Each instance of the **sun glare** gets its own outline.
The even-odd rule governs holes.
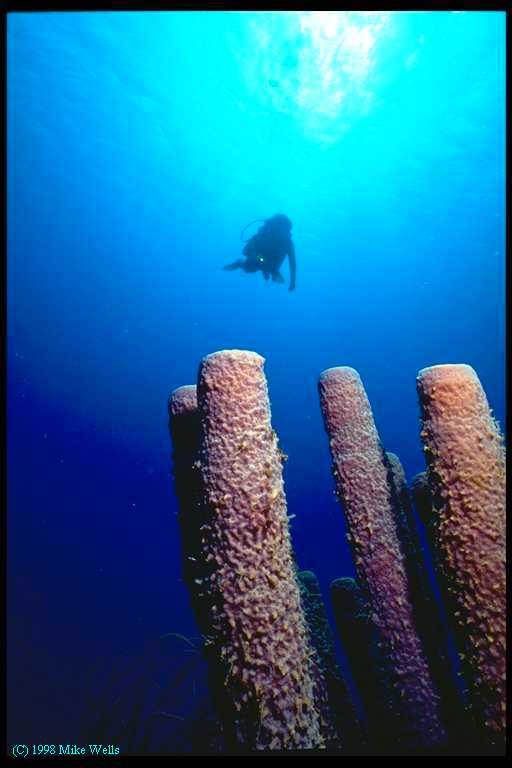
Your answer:
[[[373,63],[372,50],[382,30],[389,22],[390,13],[374,12],[311,11],[299,13],[299,17],[301,33],[309,39],[309,44],[303,52],[304,73],[309,81],[316,80],[322,97],[323,111],[332,113],[335,106],[335,113],[343,99],[339,97],[346,91],[361,91]]]
[[[265,107],[275,113],[289,116],[301,126],[304,134],[326,144],[334,142],[346,133],[357,119],[368,114],[374,103],[372,76],[377,62],[379,40],[391,29],[392,13],[371,11],[293,11],[274,14],[256,14],[250,21],[252,55],[240,60],[249,89],[255,93]]]
[[[391,13],[383,12],[306,11],[290,14],[290,30],[298,24],[299,32],[295,39],[297,64],[294,72],[295,78],[287,82],[288,112],[290,105],[294,109],[296,119],[300,120],[306,134],[315,135],[327,144],[335,141],[349,129],[353,120],[368,113],[372,107],[373,93],[368,79],[376,60],[376,45],[385,28],[389,25]],[[274,106],[279,108],[279,104],[274,101]]]

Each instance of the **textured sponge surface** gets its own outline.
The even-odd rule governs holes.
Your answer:
[[[417,381],[423,424],[421,435],[427,460],[436,516],[434,536],[444,577],[457,609],[455,614],[465,645],[465,659],[473,684],[473,694],[478,705],[482,708],[486,727],[497,734],[505,732],[505,644],[506,612],[505,571],[505,454],[500,431],[491,414],[484,391],[475,372],[470,366],[453,364],[430,367],[419,372]]]
[[[348,366],[325,370],[319,380],[320,401],[330,445],[338,493],[344,506],[357,573],[369,596],[373,623],[379,629],[393,673],[395,696],[390,705],[396,710],[405,728],[411,731],[410,738],[426,745],[436,744],[444,735],[438,716],[437,696],[434,691],[427,663],[415,629],[403,556],[398,537],[382,449],[367,396],[358,372]]]
[[[214,634],[227,670],[225,684],[234,708],[238,740],[246,746],[261,749],[317,748],[323,746],[322,719],[314,700],[319,680],[308,638],[292,556],[282,476],[282,459],[271,423],[267,387],[263,369],[264,359],[256,353],[238,350],[226,350],[205,357],[201,363],[198,382],[198,399],[201,422],[201,468],[206,502],[213,511],[211,522],[204,530],[204,548],[206,559],[213,561],[215,568],[210,589],[214,597]]]

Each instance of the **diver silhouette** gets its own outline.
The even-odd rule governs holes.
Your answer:
[[[277,214],[266,220],[258,230],[246,243],[242,252],[245,257],[223,267],[224,270],[232,270],[241,269],[248,273],[261,271],[266,281],[271,277],[274,282],[285,283],[279,269],[287,256],[289,260],[290,274],[290,281],[289,290],[293,291],[295,287],[296,270],[295,249],[291,236],[292,222],[285,214]]]

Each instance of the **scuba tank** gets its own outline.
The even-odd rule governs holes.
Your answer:
[[[240,236],[242,242],[246,243],[251,237],[244,240],[243,236],[248,227],[256,223],[262,223],[268,225],[274,230],[278,228],[279,231],[289,233],[292,227],[292,222],[285,214],[277,214],[267,219],[255,219],[248,223],[241,231]]]
[[[255,223],[264,223],[268,220],[264,219],[255,219],[248,223],[242,230],[240,234],[240,239],[245,243],[252,238],[243,239],[243,236],[248,227],[249,227]]]

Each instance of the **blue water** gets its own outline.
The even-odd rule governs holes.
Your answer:
[[[9,14],[7,31],[8,205],[8,493],[9,743],[72,743],[80,740],[84,724],[84,699],[96,667],[140,650],[166,632],[198,636],[180,573],[180,553],[167,424],[167,396],[176,386],[194,382],[202,356],[225,347],[254,350],[265,356],[273,423],[286,454],[285,482],[297,561],[317,573],[326,599],[331,579],[353,573],[341,512],[336,502],[316,388],[319,372],[334,365],[352,365],[362,376],[385,448],[399,454],[409,479],[422,468],[415,377],[420,368],[438,363],[465,362],[475,367],[500,424],[505,418],[505,14],[496,12],[356,13],[87,12]],[[222,272],[221,267],[241,254],[240,230],[249,222],[278,212],[291,217],[298,262],[296,291],[241,272]],[[180,699],[171,711],[185,717],[195,705]]]

